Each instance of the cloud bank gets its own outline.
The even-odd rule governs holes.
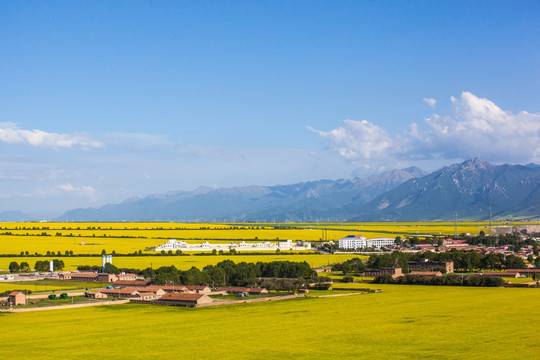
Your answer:
[[[36,147],[56,149],[61,148],[79,148],[84,150],[88,150],[92,148],[100,148],[105,147],[103,143],[93,139],[86,133],[62,134],[46,132],[38,129],[28,130],[20,129],[12,123],[0,123],[0,141],[10,144],[23,144]]]
[[[321,131],[308,127],[312,131],[328,141],[329,147],[350,161],[368,164],[393,164],[405,160],[442,158],[446,159],[469,158],[478,156],[494,162],[540,162],[540,115],[523,111],[516,114],[502,109],[490,100],[478,97],[469,92],[463,92],[459,98],[451,97],[451,110],[445,115],[434,114],[422,123],[422,128],[417,123],[413,123],[399,134],[392,136],[384,129],[368,121],[345,120],[342,127],[329,131]]]

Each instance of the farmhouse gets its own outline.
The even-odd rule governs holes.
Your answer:
[[[13,291],[15,292],[11,292],[8,296],[8,303],[13,306],[20,305],[25,305],[26,303],[26,295],[23,293],[19,291]]]
[[[364,271],[363,275],[366,276],[372,276],[374,277],[387,274],[392,276],[392,278],[396,278],[399,277],[404,276],[401,268],[383,268],[379,269],[369,269]]]
[[[412,261],[408,262],[409,270],[414,271],[432,271],[445,270],[446,273],[454,273],[454,264],[452,261],[446,262],[428,261],[428,259],[423,259],[423,261]]]
[[[85,295],[86,297],[94,299],[107,298],[107,294],[106,294],[102,292],[98,291],[99,292],[85,292]]]
[[[247,293],[250,295],[261,295],[268,294],[268,290],[263,288],[258,288],[236,287],[219,287],[215,290],[221,292],[226,292],[230,294],[239,293]]]
[[[137,280],[137,275],[135,274],[127,273],[122,273],[117,275],[118,279],[118,280],[127,281],[133,281]]]
[[[77,281],[94,282],[97,280],[97,276],[95,273],[89,272],[83,272],[79,273],[77,272],[73,272],[69,274],[62,274],[60,275],[65,275],[62,277],[58,277],[62,280],[67,280],[69,279]],[[68,276],[67,278],[66,275]]]
[[[97,274],[97,282],[104,283],[113,283],[118,280],[118,277],[114,274],[101,273]]]
[[[409,273],[411,274],[410,275],[424,276],[429,277],[441,277],[442,275],[443,274],[439,271],[413,271]]]
[[[514,278],[518,278],[522,275],[518,272],[502,272],[490,271],[487,271],[483,272],[477,273],[477,275],[486,276],[507,277]]]
[[[112,297],[134,297],[138,294],[138,290],[130,289],[105,289],[100,291],[102,293]]]
[[[119,280],[114,282],[114,286],[127,287],[145,287],[151,284],[151,281],[141,280]]]
[[[175,306],[196,307],[202,305],[211,303],[213,300],[208,296],[204,294],[197,294],[175,293],[167,293],[161,297],[158,301],[158,303]]]
[[[185,285],[180,285],[179,287],[184,287],[189,292],[200,294],[210,294],[212,291],[210,287],[206,286]]]

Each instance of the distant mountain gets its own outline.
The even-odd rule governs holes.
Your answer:
[[[18,211],[2,211],[4,212],[0,212],[0,222],[19,222],[28,221],[32,220],[31,216],[25,213]]]
[[[341,211],[352,215],[349,219],[354,221],[393,220],[418,220],[453,219],[455,211],[459,218],[465,218],[482,220],[489,218],[489,203],[491,203],[493,217],[521,216],[528,217],[538,217],[540,213],[540,167],[534,164],[522,165],[493,165],[479,158],[475,158],[462,163],[449,166],[420,178],[411,179],[368,202],[359,202],[348,205]]]
[[[366,178],[356,178],[344,180],[322,180],[288,185],[266,186],[252,186],[216,189],[201,187],[193,191],[181,191],[152,195],[142,198],[131,198],[119,204],[107,205],[100,208],[77,209],[68,211],[56,220],[65,221],[235,221],[273,220],[280,221],[304,221],[322,219],[333,214],[349,204],[363,204],[411,179],[426,176],[425,172],[415,166],[407,169],[393,170]]]

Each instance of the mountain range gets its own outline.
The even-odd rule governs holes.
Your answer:
[[[522,165],[494,165],[482,159],[476,158],[429,173],[415,167],[388,171],[371,177],[334,180],[321,180],[287,185],[265,186],[250,186],[215,189],[207,187],[200,187],[192,191],[181,191],[131,198],[121,203],[106,205],[102,207],[70,210],[55,220],[60,221],[241,221],[370,221],[397,221],[452,220],[456,213],[459,219],[484,220],[489,219],[490,207],[493,218],[540,218],[540,166],[534,164]],[[12,221],[17,212],[4,213]]]

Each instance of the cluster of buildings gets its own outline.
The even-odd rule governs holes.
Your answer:
[[[122,273],[117,275],[113,274],[104,273],[84,272],[63,272],[58,274],[59,280],[69,280],[89,282],[108,283],[115,283],[118,281],[132,281],[137,279],[137,275],[133,274],[128,274]]]
[[[196,307],[207,305],[213,302],[211,295],[241,294],[242,297],[249,295],[255,295],[259,296],[268,294],[268,290],[261,288],[227,287],[220,287],[213,289],[207,286],[177,285],[151,285],[144,281],[123,281],[123,283],[114,283],[119,287],[107,289],[102,289],[96,292],[87,292],[86,296],[92,298],[101,299],[110,297],[115,298],[126,298],[133,302],[146,303],[175,306]]]
[[[236,243],[232,242],[228,244],[213,243],[205,242],[198,244],[189,244],[184,241],[179,241],[175,239],[171,239],[166,242],[155,247],[155,251],[174,251],[178,250],[187,251],[205,251],[203,250],[229,251],[233,249],[238,250],[248,250],[255,251],[274,250],[278,249],[285,250],[294,250],[298,251],[307,250],[311,250],[311,242],[289,240],[279,241],[275,243],[269,242],[253,242],[253,243],[242,241]]]
[[[372,248],[391,247],[395,245],[395,238],[376,238],[368,239],[364,236],[360,235],[350,235],[345,237],[338,240],[338,247],[341,249],[352,250],[356,250]]]
[[[414,261],[408,262],[408,264],[410,275],[433,277],[439,277],[443,275],[443,273],[454,273],[454,262],[448,262],[428,261],[425,258],[425,261]],[[405,275],[400,267],[389,267],[388,268],[374,269],[369,269],[364,271],[363,276],[374,277],[387,274],[393,277],[394,279]]]

